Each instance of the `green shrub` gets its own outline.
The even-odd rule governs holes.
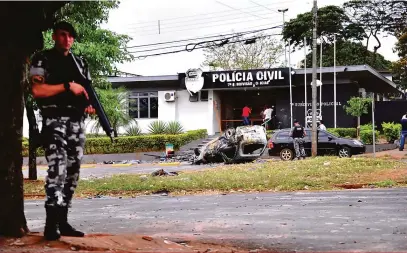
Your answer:
[[[397,124],[393,122],[389,123],[384,122],[382,125],[383,132],[386,139],[389,143],[393,143],[394,141],[399,139],[401,130],[401,124]]]
[[[128,136],[137,136],[142,134],[142,131],[138,124],[139,123],[135,120],[133,120],[125,129],[127,137]]]
[[[361,141],[365,144],[373,144],[373,130],[363,130],[365,131],[361,131],[360,134]],[[379,133],[380,132],[376,130],[375,132],[375,136],[376,144],[378,141]]]
[[[158,120],[150,123],[148,129],[149,133],[153,135],[165,134],[166,133],[167,125],[164,121]]]
[[[177,121],[170,121],[169,123],[168,121],[165,132],[167,134],[180,134],[184,132],[184,130],[181,124]]]
[[[327,131],[338,137],[347,137],[356,138],[356,128],[328,128]]]
[[[188,131],[185,133],[177,135],[151,135],[129,136],[115,138],[115,143],[112,143],[109,137],[88,138],[85,143],[85,154],[99,154],[122,153],[147,152],[150,151],[165,151],[165,143],[171,143],[174,145],[174,149],[178,149],[189,142],[207,137],[207,129]],[[23,142],[23,156],[28,156],[28,142]],[[37,149],[37,156],[43,156],[45,152],[41,149]]]
[[[373,127],[372,123],[368,123],[368,124],[361,125],[360,127],[360,131],[372,130],[373,128]],[[375,126],[375,129],[377,129],[377,126]]]

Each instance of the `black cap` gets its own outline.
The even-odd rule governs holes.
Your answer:
[[[55,24],[54,23],[53,30],[54,34],[58,29],[62,30],[67,31],[71,34],[73,38],[76,38],[77,36],[77,34],[73,26],[69,23],[65,21],[62,21]]]
[[[300,121],[296,120],[292,123],[300,123],[298,122]]]

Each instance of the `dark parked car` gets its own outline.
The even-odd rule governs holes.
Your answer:
[[[317,155],[337,155],[342,158],[343,157],[350,157],[353,155],[361,154],[365,153],[366,149],[365,145],[361,142],[357,140],[349,139],[345,138],[337,137],[326,131],[322,130],[318,130],[318,134]],[[279,156],[283,160],[291,160],[295,158],[295,152],[293,143],[293,139],[289,135],[291,129],[282,129],[274,133],[272,137],[268,142],[268,151],[270,156]],[[306,129],[306,134],[304,147],[306,152],[307,156],[311,156],[311,129]]]

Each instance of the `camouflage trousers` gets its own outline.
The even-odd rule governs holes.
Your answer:
[[[296,158],[304,157],[306,156],[304,146],[304,139],[302,138],[294,138],[294,147],[296,155]]]
[[[46,158],[48,163],[48,168],[47,175],[45,179],[45,188],[46,196],[45,207],[50,206],[71,207],[71,201],[79,179],[81,161],[83,154],[85,140],[84,123],[82,119],[77,119],[73,120],[68,117],[60,117],[56,118],[44,118],[42,132],[42,140]]]

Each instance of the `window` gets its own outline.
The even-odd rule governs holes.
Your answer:
[[[206,90],[201,90],[200,93],[200,100],[203,101],[208,101],[209,96],[209,92]]]
[[[290,138],[289,133],[291,132],[285,131],[278,133],[277,137],[275,138],[278,140],[282,140]]]
[[[158,92],[130,92],[129,97],[129,115],[133,118],[158,118]]]

